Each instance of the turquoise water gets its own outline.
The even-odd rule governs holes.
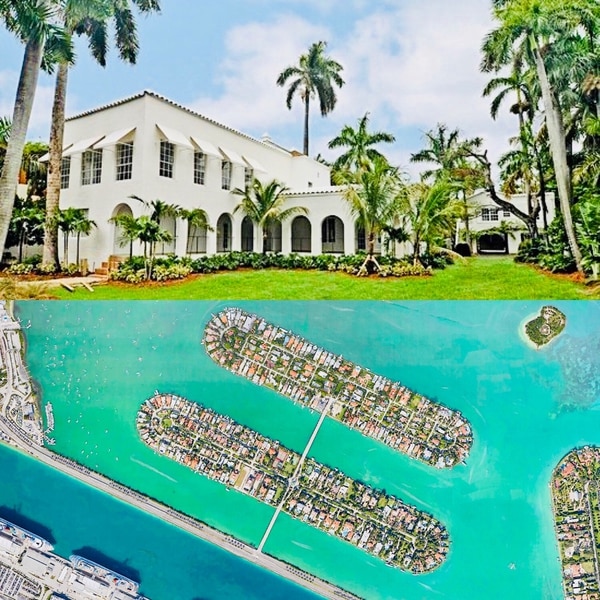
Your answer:
[[[235,302],[244,309],[258,313],[331,350],[462,412],[473,425],[475,444],[466,465],[442,471],[415,462],[332,421],[325,421],[310,453],[316,458],[435,514],[448,528],[453,544],[443,567],[428,575],[413,576],[391,568],[359,550],[281,514],[264,550],[368,598],[416,600],[434,598],[461,600],[514,597],[525,600],[561,598],[560,573],[553,533],[548,483],[553,466],[574,445],[600,443],[600,412],[596,397],[575,405],[564,396],[573,363],[560,354],[600,337],[600,307],[598,303],[552,302],[567,314],[567,326],[562,336],[540,352],[529,348],[518,335],[519,323],[542,306],[540,302]],[[207,357],[199,340],[209,315],[233,303],[208,302],[31,302],[18,304],[19,315],[27,329],[27,360],[46,400],[54,403],[56,450],[133,487],[162,500],[248,542],[258,543],[273,509],[194,474],[146,447],[136,435],[134,420],[139,404],[157,389],[199,401],[301,452],[319,416],[220,368]],[[0,460],[12,494],[22,500],[22,512],[58,533],[58,552],[69,553],[74,538],[138,570],[144,592],[154,600],[217,598],[311,597],[284,581],[113,500],[74,483],[48,469],[3,450]],[[35,468],[52,489],[72,490],[59,501],[44,503],[44,512],[37,511],[32,481],[18,473]],[[72,505],[83,506],[80,529],[72,525]],[[595,355],[587,360],[586,368],[594,377],[600,361]],[[157,567],[157,561],[176,570],[177,585],[165,580],[170,569]],[[70,496],[85,495],[85,502],[70,502]],[[36,481],[35,490],[46,490]],[[115,521],[114,531],[105,523]]]

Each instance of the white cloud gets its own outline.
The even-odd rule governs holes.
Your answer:
[[[279,15],[266,22],[245,24],[231,29],[225,41],[225,55],[221,63],[221,94],[217,97],[200,97],[192,106],[199,111],[230,125],[259,135],[268,130],[276,141],[298,147],[301,141],[302,105],[297,99],[291,112],[285,108],[285,90],[276,87],[275,82],[278,74],[285,66],[296,63],[299,55],[318,39],[329,40],[329,54],[343,65],[346,84],[338,93],[339,101],[334,112],[322,120],[314,110],[311,121],[311,154],[321,153],[328,157],[327,143],[345,123],[355,124],[358,118],[369,110],[372,128],[392,131],[397,137],[396,145],[385,149],[389,156],[407,167],[410,154],[422,147],[422,133],[442,121],[452,128],[459,128],[465,137],[483,136],[493,160],[507,147],[507,137],[515,132],[516,125],[510,115],[501,116],[495,124],[489,115],[489,101],[480,95],[489,76],[479,73],[481,40],[492,27],[488,3],[481,0],[463,0],[458,4],[440,0],[406,0],[401,3],[384,0],[370,4],[368,12],[357,10],[353,21],[348,15],[362,3],[356,0],[344,14],[344,20],[351,25],[344,28],[334,27],[329,18],[323,19],[330,27],[312,23],[305,19],[291,14]],[[279,4],[291,10],[298,0],[280,0]],[[333,0],[328,6],[338,5],[338,0]]]
[[[237,128],[242,128],[246,131],[269,130],[291,122],[301,113],[301,104],[298,100],[292,104],[292,117],[285,105],[285,89],[276,86],[277,76],[285,67],[296,63],[299,55],[307,49],[314,41],[328,38],[329,33],[325,28],[313,25],[301,18],[287,15],[266,23],[250,23],[230,30],[225,42],[226,56],[220,64],[221,75],[218,81],[222,87],[222,94],[219,98],[201,97],[192,103],[193,108],[210,117]]]

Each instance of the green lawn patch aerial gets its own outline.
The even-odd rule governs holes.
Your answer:
[[[600,289],[593,290],[567,276],[550,275],[527,265],[514,263],[510,257],[495,258],[474,258],[461,261],[442,270],[436,270],[431,277],[402,277],[398,278],[360,277],[338,272],[270,269],[228,271],[194,276],[182,281],[163,283],[135,284],[111,283],[97,286],[93,293],[80,287],[73,293],[58,288],[51,291],[55,297],[65,299],[148,299],[212,299],[216,300],[233,299],[279,300],[288,299],[358,300],[513,299],[600,299]]]

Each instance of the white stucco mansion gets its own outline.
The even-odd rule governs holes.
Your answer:
[[[232,191],[244,187],[254,176],[264,182],[276,179],[288,186],[287,204],[307,207],[308,214],[283,223],[269,232],[269,250],[318,254],[328,252],[351,253],[364,244],[364,236],[357,232],[340,188],[330,186],[329,167],[295,151],[289,151],[272,142],[268,137],[259,140],[216,122],[150,91],[144,92],[68,118],[65,127],[60,206],[86,208],[89,216],[97,225],[90,237],[81,239],[81,256],[87,258],[91,269],[98,268],[109,256],[129,254],[128,244],[124,245],[119,229],[109,219],[119,214],[128,213],[136,217],[150,212],[142,203],[129,197],[133,194],[148,202],[158,199],[185,209],[202,208],[207,212],[213,231],[189,227],[184,219],[163,218],[160,225],[173,235],[173,241],[159,247],[158,252],[195,256],[233,250],[262,250],[261,232],[240,212],[232,213],[241,198]]]
[[[144,92],[70,117],[65,123],[60,206],[83,208],[96,225],[90,236],[80,239],[80,257],[87,259],[90,270],[100,269],[112,257],[127,257],[131,248],[111,218],[125,213],[137,217],[150,212],[149,207],[130,197],[134,195],[148,202],[158,200],[187,209],[202,208],[207,212],[211,229],[207,230],[188,225],[184,218],[161,217],[161,226],[172,234],[173,241],[157,247],[158,253],[197,256],[235,250],[262,251],[262,232],[240,211],[233,213],[241,198],[232,191],[243,188],[255,177],[264,182],[277,179],[288,187],[287,206],[305,206],[309,213],[286,221],[268,231],[268,249],[285,253],[351,253],[365,249],[365,232],[356,227],[340,188],[330,185],[330,168],[296,151],[284,149],[266,136],[259,140],[223,125],[151,91]],[[482,210],[471,223],[472,230],[488,229],[505,220],[518,221],[495,206],[484,192],[473,197]],[[518,233],[516,240],[506,236],[496,237],[479,240],[481,252],[515,252],[522,236]],[[408,248],[395,248],[398,256],[412,249]],[[141,254],[141,247],[135,243],[133,254]],[[525,199],[516,197],[510,199],[517,204]],[[61,256],[61,262],[70,262]]]

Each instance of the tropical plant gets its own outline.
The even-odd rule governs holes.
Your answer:
[[[286,200],[285,194],[289,189],[276,179],[264,184],[255,177],[249,186],[244,190],[237,188],[232,193],[242,197],[241,201],[234,209],[234,213],[241,211],[257,225],[262,234],[262,253],[266,254],[268,245],[269,229],[277,223],[281,223],[294,216],[308,214],[308,209],[301,206],[283,207]]]
[[[367,131],[367,127],[369,119],[369,113],[366,113],[363,117],[358,120],[358,126],[355,130],[351,125],[345,125],[342,129],[339,135],[332,139],[327,146],[331,149],[346,148],[343,154],[337,158],[333,164],[334,171],[345,170],[356,171],[360,169],[368,169],[376,158],[382,158],[383,156],[374,146],[381,143],[393,143],[396,137],[391,133],[380,131],[371,133]]]
[[[567,48],[572,51],[582,39],[597,39],[598,34],[596,25],[600,20],[600,6],[596,0],[495,0],[493,14],[499,26],[487,35],[482,46],[483,56],[481,67],[484,72],[496,72],[505,67],[515,54],[526,57],[534,67],[544,109],[545,121],[552,157],[562,215],[569,246],[578,270],[583,272],[582,255],[577,239],[571,212],[571,176],[567,155],[567,139],[561,103],[561,92],[569,92],[565,84],[565,64],[570,64],[574,54],[564,53]],[[584,57],[583,63],[590,62]]]
[[[340,74],[344,67],[324,54],[328,43],[322,40],[311,45],[307,53],[300,56],[298,65],[288,67],[281,72],[277,79],[277,86],[284,86],[290,79],[291,81],[287,91],[286,104],[290,110],[294,95],[299,94],[304,106],[304,136],[303,151],[306,156],[309,152],[309,112],[310,100],[316,96],[319,102],[321,115],[325,116],[333,110],[337,101],[334,86],[341,87],[345,84]]]
[[[68,266],[69,263],[69,238],[75,230],[76,224],[81,217],[83,209],[71,207],[65,208],[67,209],[60,210],[56,218],[56,223],[58,228],[63,234],[63,263]]]
[[[0,19],[10,31],[16,35],[25,46],[23,62],[18,82],[10,132],[0,178],[0,247],[5,247],[12,212],[27,130],[35,96],[39,72],[42,65],[45,49],[47,53],[45,65],[48,69],[59,58],[68,61],[72,59],[72,51],[69,39],[62,28],[55,24],[57,4],[46,0],[0,0]]]
[[[133,256],[133,242],[138,240],[139,228],[139,224],[138,219],[128,214],[120,214],[108,220],[119,227],[120,231],[120,245],[123,246],[129,244],[129,254],[130,260]]]
[[[40,243],[43,239],[43,225],[45,216],[43,207],[38,203],[30,200],[25,202],[21,201],[15,202],[15,207],[11,219],[11,226],[7,240],[15,239],[19,250],[18,259],[19,264],[23,259],[23,249],[25,245]]]
[[[375,241],[380,235],[384,229],[393,227],[398,216],[402,202],[402,195],[406,188],[398,169],[390,165],[384,157],[375,156],[369,169],[361,169],[354,174],[346,173],[346,187],[344,191],[344,197],[358,226],[364,228],[367,244],[367,255],[359,271],[360,276],[368,271],[372,264],[379,271],[379,265],[374,256],[375,248]]]
[[[448,253],[449,251],[444,244],[446,240],[451,239],[457,219],[461,218],[462,210],[461,202],[456,198],[454,184],[442,180],[432,185],[422,182],[410,184],[402,198],[402,212],[406,230],[410,233],[413,250],[413,262],[415,266],[419,261],[422,250],[428,253],[432,250]]]
[[[92,231],[97,225],[94,221],[88,218],[85,210],[80,210],[73,225],[73,231],[76,236],[76,259],[75,263],[79,268],[80,262],[80,240],[83,235],[85,237],[90,235]]]
[[[213,231],[215,229],[210,225],[207,212],[201,208],[195,208],[191,209],[180,209],[178,216],[188,223],[188,232],[193,228],[206,231],[207,230]]]

